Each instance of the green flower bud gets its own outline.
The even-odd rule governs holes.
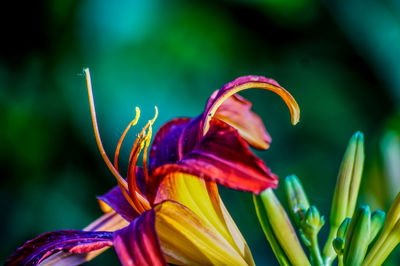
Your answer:
[[[392,204],[387,214],[385,225],[385,229],[391,229],[397,224],[400,219],[400,193],[399,193]]]
[[[337,254],[339,256],[343,255],[344,248],[345,244],[345,240],[344,239],[340,237],[336,237],[333,241],[332,243],[333,247]]]
[[[257,215],[267,238],[270,243],[273,250],[281,265],[311,265],[298,239],[294,229],[287,214],[274,193],[272,189],[267,189],[258,196],[253,195],[253,198],[257,213]]]
[[[285,178],[285,190],[289,206],[290,211],[289,212],[297,227],[300,225],[300,222],[303,218],[307,209],[308,209],[310,205],[306,194],[298,178],[294,175],[291,175]]]
[[[382,231],[379,236],[377,240],[372,247],[365,260],[363,264],[366,265],[381,265],[386,259],[397,245],[399,244],[400,240],[400,192],[394,201],[391,206],[387,214]]]
[[[375,239],[375,238],[381,230],[384,224],[386,213],[380,210],[375,210],[371,215],[371,224],[370,243]]]
[[[344,256],[344,265],[361,265],[364,259],[368,246],[370,237],[371,225],[371,215],[370,206],[364,205],[359,208],[355,214],[354,214],[347,232],[345,243]]]
[[[346,218],[342,223],[339,228],[337,232],[337,237],[339,237],[345,239],[346,237],[346,233],[347,235],[348,228],[351,222],[351,218]]]
[[[337,237],[333,240],[332,244],[334,249],[338,256],[344,255],[343,254],[345,245],[345,241],[347,233],[351,220],[351,218],[346,218],[342,223],[339,228],[337,232]]]
[[[339,172],[335,189],[330,216],[330,222],[331,230],[323,252],[324,256],[326,259],[325,263],[330,263],[336,255],[331,244],[336,235],[339,226],[346,217],[352,217],[356,205],[362,174],[365,155],[364,154],[364,135],[360,132],[356,132],[351,138],[343,158]]]
[[[330,219],[331,225],[335,225],[338,227],[343,220],[347,217],[351,217],[353,215],[359,189],[363,167],[364,159],[364,135],[360,132],[356,132],[350,140],[344,156],[338,176],[332,206]]]
[[[316,234],[320,231],[321,227],[324,225],[325,221],[323,215],[321,218],[320,214],[318,210],[315,206],[311,206],[307,211],[303,220],[301,224],[301,228],[303,232],[304,233],[311,236],[311,235]]]

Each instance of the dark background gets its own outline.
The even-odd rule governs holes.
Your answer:
[[[114,186],[115,182],[102,160],[94,141],[84,79],[80,74],[83,67],[90,66],[100,129],[106,150],[112,155],[121,133],[134,115],[134,106],[142,109],[141,127],[153,114],[155,104],[160,112],[155,128],[172,118],[180,116],[195,116],[202,112],[206,100],[213,91],[239,76],[251,74],[274,78],[297,99],[301,109],[301,121],[295,128],[290,125],[289,113],[281,98],[269,92],[253,89],[242,94],[254,103],[254,109],[262,118],[273,139],[270,150],[257,153],[280,178],[292,173],[298,174],[305,186],[311,201],[328,218],[338,168],[348,140],[356,130],[365,132],[367,160],[365,176],[360,203],[370,203],[375,208],[387,209],[396,192],[387,193],[383,171],[381,136],[389,128],[398,130],[396,115],[400,100],[400,5],[398,1],[354,0],[319,1],[315,0],[189,1],[162,0],[128,1],[85,0],[63,1],[42,0],[29,2],[8,1],[1,4],[0,95],[0,159],[1,175],[0,192],[1,224],[0,261],[4,261],[18,246],[41,233],[53,230],[82,228],[101,214],[95,198]],[[258,224],[250,194],[221,188],[222,197],[250,246],[256,262],[261,265],[277,265],[272,252]],[[90,264],[105,265],[116,262],[116,255],[110,250]],[[128,145],[123,148],[121,156],[126,166],[129,149]],[[327,224],[319,237],[322,246],[328,230]],[[286,205],[280,186],[277,192]]]

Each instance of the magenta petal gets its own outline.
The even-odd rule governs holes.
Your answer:
[[[206,107],[206,111],[217,101],[218,101],[221,96],[228,91],[234,89],[234,88],[249,82],[262,82],[271,84],[277,87],[281,87],[275,80],[271,79],[261,76],[247,75],[249,76],[243,76],[236,79],[224,85],[218,92],[213,94],[208,101]]]
[[[130,225],[123,229],[114,232],[114,247],[121,262],[124,266],[131,265],[155,265],[153,266],[162,265],[168,265],[162,253],[155,227],[155,213],[153,209],[145,212],[139,217],[133,221]]]
[[[37,265],[43,260],[56,252],[61,251],[78,254],[82,253],[86,253],[107,247],[113,245],[112,238],[112,233],[108,232],[89,232],[74,230],[63,230],[61,231],[57,231],[45,233],[34,239],[27,242],[21,247],[16,250],[7,261],[5,265]]]
[[[262,160],[255,156],[250,150],[247,143],[241,138],[236,130],[222,121],[216,119],[212,119],[210,125],[210,129],[193,151],[185,155],[183,159],[178,163],[186,167],[191,168],[203,173],[206,178],[228,187],[241,190],[250,191],[254,193],[259,193],[267,188],[276,188],[278,181],[277,176],[271,173]]]
[[[220,89],[216,95],[213,94],[209,101],[208,100],[207,105],[202,117],[201,127],[203,132],[207,132],[209,126],[209,122],[211,118],[215,115],[221,105],[227,99],[234,94],[238,92],[246,89],[255,88],[260,88],[272,91],[280,96],[284,101],[288,107],[291,115],[291,120],[293,125],[298,124],[300,117],[300,111],[299,107],[297,103],[291,94],[279,85],[276,81],[260,76],[243,76],[245,77],[240,77],[233,81],[227,84]],[[265,144],[263,145],[265,149]]]
[[[271,84],[277,87],[281,87],[275,80],[267,78],[260,76],[249,75],[247,76],[243,76],[236,79],[226,84],[220,89],[216,92],[214,92],[207,102],[205,110],[202,115],[206,115],[214,103],[218,102],[223,95],[228,91],[234,89],[234,88],[249,82],[262,82]]]
[[[182,132],[180,136],[178,144],[178,148],[179,160],[181,160],[187,153],[192,151],[195,147],[202,137],[201,132],[201,116],[192,119],[187,123]]]

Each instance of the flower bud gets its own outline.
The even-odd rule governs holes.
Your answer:
[[[272,189],[267,189],[258,196],[253,194],[253,198],[259,220],[270,244],[281,265],[310,265],[306,255],[298,239],[294,229],[287,214],[274,193]]]
[[[345,240],[344,239],[340,237],[336,237],[333,241],[332,243],[333,247],[336,252],[338,256],[343,255],[344,248],[345,244]]]
[[[339,228],[337,232],[337,236],[333,241],[332,243],[333,247],[337,254],[339,256],[343,255],[345,244],[346,235],[351,221],[351,218],[346,218],[342,223]]]
[[[344,254],[344,265],[361,265],[364,259],[368,246],[370,237],[371,225],[371,213],[369,205],[364,205],[359,208],[354,214],[348,229],[346,236]]]
[[[346,218],[342,223],[339,228],[337,232],[337,237],[339,237],[345,239],[346,237],[346,233],[347,235],[348,228],[351,222],[351,218]]]
[[[370,243],[372,242],[381,230],[384,224],[386,213],[380,210],[375,210],[371,215],[371,226],[370,239]]]
[[[331,244],[336,235],[339,226],[346,217],[352,217],[356,204],[362,175],[364,160],[364,135],[360,132],[356,132],[351,138],[343,158],[339,172],[336,185],[331,209],[330,220],[330,227],[331,225],[330,233],[323,252],[326,263],[330,263],[336,255]]]
[[[356,132],[350,140],[342,161],[338,177],[333,200],[330,219],[331,225],[335,225],[338,227],[343,220],[347,217],[351,217],[353,214],[357,199],[362,174],[364,159],[364,135],[360,132]]]
[[[382,231],[379,236],[377,240],[372,247],[366,258],[365,257],[364,265],[381,265],[386,259],[390,254],[395,247],[400,243],[400,192],[394,201],[391,206],[387,214]]]
[[[306,194],[298,178],[294,175],[291,175],[285,178],[285,190],[289,206],[289,212],[296,225],[296,226],[300,227],[300,222],[303,218],[306,212],[310,205]]]
[[[305,216],[301,224],[301,228],[303,233],[309,236],[311,236],[318,233],[323,225],[324,225],[325,221],[323,216],[321,217],[318,210],[315,206],[311,206],[307,211]]]

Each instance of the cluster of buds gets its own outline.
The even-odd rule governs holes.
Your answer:
[[[285,190],[289,207],[289,212],[292,222],[279,201],[271,189],[266,190],[258,196],[253,196],[258,216],[265,233],[281,265],[331,265],[337,256],[339,265],[381,265],[400,242],[400,192],[393,203],[385,219],[385,212],[378,210],[371,212],[371,208],[367,205],[363,205],[355,211],[364,163],[364,138],[362,132],[356,132],[350,139],[341,164],[335,189],[330,216],[330,232],[322,254],[319,248],[317,236],[320,230],[325,223],[324,218],[315,206],[311,205],[300,181],[295,175],[288,176],[285,180]],[[296,234],[295,227],[300,238],[309,250],[310,258],[307,258]]]
[[[371,213],[369,205],[363,205],[355,212],[352,218],[346,218],[340,226],[337,232],[337,236],[333,241],[333,246],[339,258],[339,265],[361,265],[364,260],[368,247],[382,229],[385,219],[385,214],[382,210],[377,210]]]
[[[323,263],[319,248],[318,240],[317,236],[320,230],[325,223],[325,219],[320,214],[316,206],[310,206],[307,196],[299,179],[294,175],[292,175],[285,178],[285,191],[287,196],[289,207],[289,212],[298,230],[300,236],[304,243],[310,251],[311,257],[311,263],[315,265]]]

